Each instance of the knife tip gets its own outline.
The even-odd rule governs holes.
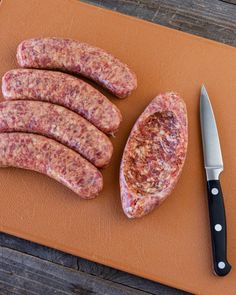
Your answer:
[[[202,84],[201,87],[201,96],[207,96],[207,92],[206,88],[204,84]]]
[[[201,87],[201,92],[206,91],[206,88],[204,84],[202,84]]]

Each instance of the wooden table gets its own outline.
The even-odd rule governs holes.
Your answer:
[[[99,264],[27,241],[2,233],[0,237],[0,294],[42,294],[46,295],[55,294],[78,294],[82,295],[97,294],[135,294],[139,295],[152,294],[187,294],[187,293],[122,272]],[[236,5],[231,4],[216,0],[168,0],[164,1],[158,0],[99,0],[85,0],[85,2],[102,6],[157,23],[179,30],[198,35],[234,46],[236,46]]]

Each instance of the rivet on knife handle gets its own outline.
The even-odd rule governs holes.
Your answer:
[[[215,274],[219,276],[223,276],[229,273],[231,269],[231,265],[227,262],[227,249],[226,224],[225,211],[222,192],[219,180],[210,180],[207,182],[208,198],[209,212],[211,232],[212,244],[213,258],[213,262],[214,270]]]

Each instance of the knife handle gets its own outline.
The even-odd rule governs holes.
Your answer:
[[[223,195],[221,187],[219,180],[207,180],[208,199],[208,203],[210,222],[212,243],[213,259],[214,273],[219,276],[224,276],[228,274],[231,270],[231,266],[227,260],[227,244],[226,223],[225,210],[224,206]]]

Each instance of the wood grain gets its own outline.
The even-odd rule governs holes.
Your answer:
[[[134,16],[175,29],[193,34],[204,37],[231,45],[236,47],[236,5],[217,0],[169,0],[165,1],[161,0],[116,0],[118,1],[103,0],[99,1],[95,0],[82,0],[85,2],[104,7],[130,15]]]
[[[129,292],[131,292],[130,289],[135,291],[138,290],[143,292],[140,294],[152,294],[175,295],[183,295],[188,293],[171,288],[121,271],[77,257],[28,241],[7,234],[1,233],[0,236],[0,295],[11,294],[13,287],[17,289],[24,283],[26,287],[22,289],[25,292],[34,292],[33,286],[28,284],[28,275],[29,267],[33,267],[31,272],[35,273],[34,263],[37,262],[37,273],[46,271],[44,262],[50,262],[53,267],[54,273],[57,277],[57,266],[63,266],[66,271],[69,268],[75,271],[79,280],[81,275],[88,274],[94,277],[94,281],[98,278],[97,289],[93,290],[93,293],[85,293],[90,291],[90,285],[77,286],[78,294],[99,294],[100,280],[109,282],[109,286],[115,284],[115,286],[127,287]],[[15,274],[14,276],[3,274],[3,270],[10,268],[2,263],[6,261],[6,252],[2,252],[3,249],[13,250],[14,255],[18,257],[22,256],[22,260],[19,260],[17,264],[13,261],[8,261],[8,263],[11,267],[11,272]],[[111,287],[107,293],[108,294],[124,294],[122,293],[115,293]],[[44,292],[44,289],[40,289],[37,294],[51,294]],[[57,292],[61,291],[61,285],[55,285]],[[39,281],[40,283],[39,277],[35,275],[35,285]],[[24,262],[26,256],[28,263],[27,269]],[[63,283],[69,286],[70,286],[69,281]],[[2,290],[3,286],[7,287],[5,291]],[[44,279],[49,274],[45,273]],[[19,276],[19,271],[21,274],[21,279]],[[13,286],[8,286],[9,284],[13,284]],[[49,275],[49,283],[51,279]],[[35,257],[39,259],[34,260]]]
[[[221,0],[221,1],[233,4],[236,4],[236,0]]]
[[[128,287],[105,280],[83,272],[74,270],[66,267],[57,265],[51,262],[47,261],[13,250],[4,247],[0,247],[0,290],[1,294],[45,294],[49,295],[53,294],[64,295],[80,294],[87,295],[95,294],[102,295],[108,294],[121,295],[147,295],[148,293],[136,289],[132,289]]]
[[[8,248],[37,257],[42,259],[71,268],[76,269],[78,268],[77,261],[78,261],[77,257],[54,249],[46,247],[40,245],[23,239],[14,237],[10,235],[2,233],[1,235],[0,233],[0,246]]]
[[[95,294],[166,294],[170,295],[187,294],[187,293],[170,288],[105,266],[52,249],[21,239],[4,234],[0,234],[0,294],[6,295],[11,294]],[[182,31],[208,38],[234,46],[236,46],[236,5],[216,0],[127,0],[84,0],[84,2],[108,8],[130,15],[134,16]],[[235,0],[228,0],[228,2],[235,2]]]
[[[149,280],[139,277],[117,270],[113,268],[89,261],[85,259],[79,258],[78,263],[79,270],[96,276],[107,280],[134,288],[147,292],[148,294],[152,294],[159,295],[159,294],[166,295],[184,295],[191,294],[186,292],[171,288],[161,284],[153,282]]]

